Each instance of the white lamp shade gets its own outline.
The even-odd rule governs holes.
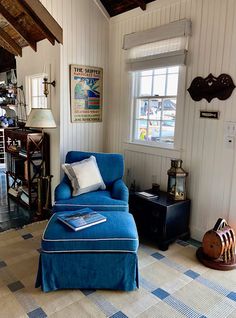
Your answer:
[[[25,125],[26,127],[39,128],[56,128],[56,124],[52,114],[51,109],[43,108],[32,108]]]

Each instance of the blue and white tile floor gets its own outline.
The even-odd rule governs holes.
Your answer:
[[[236,271],[218,271],[207,268],[198,262],[195,255],[198,242],[192,241],[188,243],[179,241],[171,245],[167,251],[162,252],[153,244],[145,242],[140,244],[139,255],[140,288],[133,292],[128,292],[101,290],[72,290],[44,293],[34,287],[35,278],[37,270],[40,247],[41,234],[47,222],[42,222],[29,225],[19,230],[6,231],[0,234],[0,318],[10,317],[15,318],[29,317],[33,318],[50,317],[54,318],[101,317],[123,318],[127,317],[134,318],[179,318],[183,317],[196,318],[236,318]]]

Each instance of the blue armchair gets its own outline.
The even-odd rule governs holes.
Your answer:
[[[127,188],[122,179],[124,172],[124,162],[122,154],[100,153],[73,151],[67,153],[65,162],[71,164],[71,163],[83,160],[93,155],[96,158],[97,164],[104,182],[106,186],[106,190],[99,190],[82,194],[77,196],[72,196],[72,189],[70,181],[65,174],[60,184],[55,188],[55,203],[53,207],[53,212],[77,210],[87,207],[97,211],[128,211],[128,201],[129,193]]]

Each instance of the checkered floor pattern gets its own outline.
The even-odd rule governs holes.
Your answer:
[[[139,250],[140,289],[130,292],[99,290],[64,290],[48,293],[44,293],[39,289],[34,288],[39,256],[41,235],[46,223],[42,222],[29,225],[22,229],[6,231],[0,234],[0,318],[21,318],[26,317],[35,318],[54,317],[52,318],[102,317],[123,318],[127,317],[150,318],[158,317],[173,318],[187,317],[192,318],[236,318],[236,271],[218,271],[207,268],[198,262],[195,255],[197,247],[193,240],[188,243],[181,241],[172,244],[166,252],[160,251],[155,245],[148,243],[141,243]]]

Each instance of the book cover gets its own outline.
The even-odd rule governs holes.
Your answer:
[[[23,192],[22,191],[20,198],[22,201],[29,205],[29,196]]]
[[[58,220],[64,223],[75,231],[81,230],[88,227],[101,223],[106,221],[106,217],[88,208],[82,210],[69,212],[65,213],[58,213]]]
[[[35,198],[37,195],[37,193],[35,189],[31,188],[31,192],[29,192],[29,187],[24,185],[23,185],[21,189],[28,197],[30,193],[32,198],[33,196]]]
[[[137,194],[145,198],[149,199],[158,198],[158,195],[143,191],[141,192],[137,192]]]

